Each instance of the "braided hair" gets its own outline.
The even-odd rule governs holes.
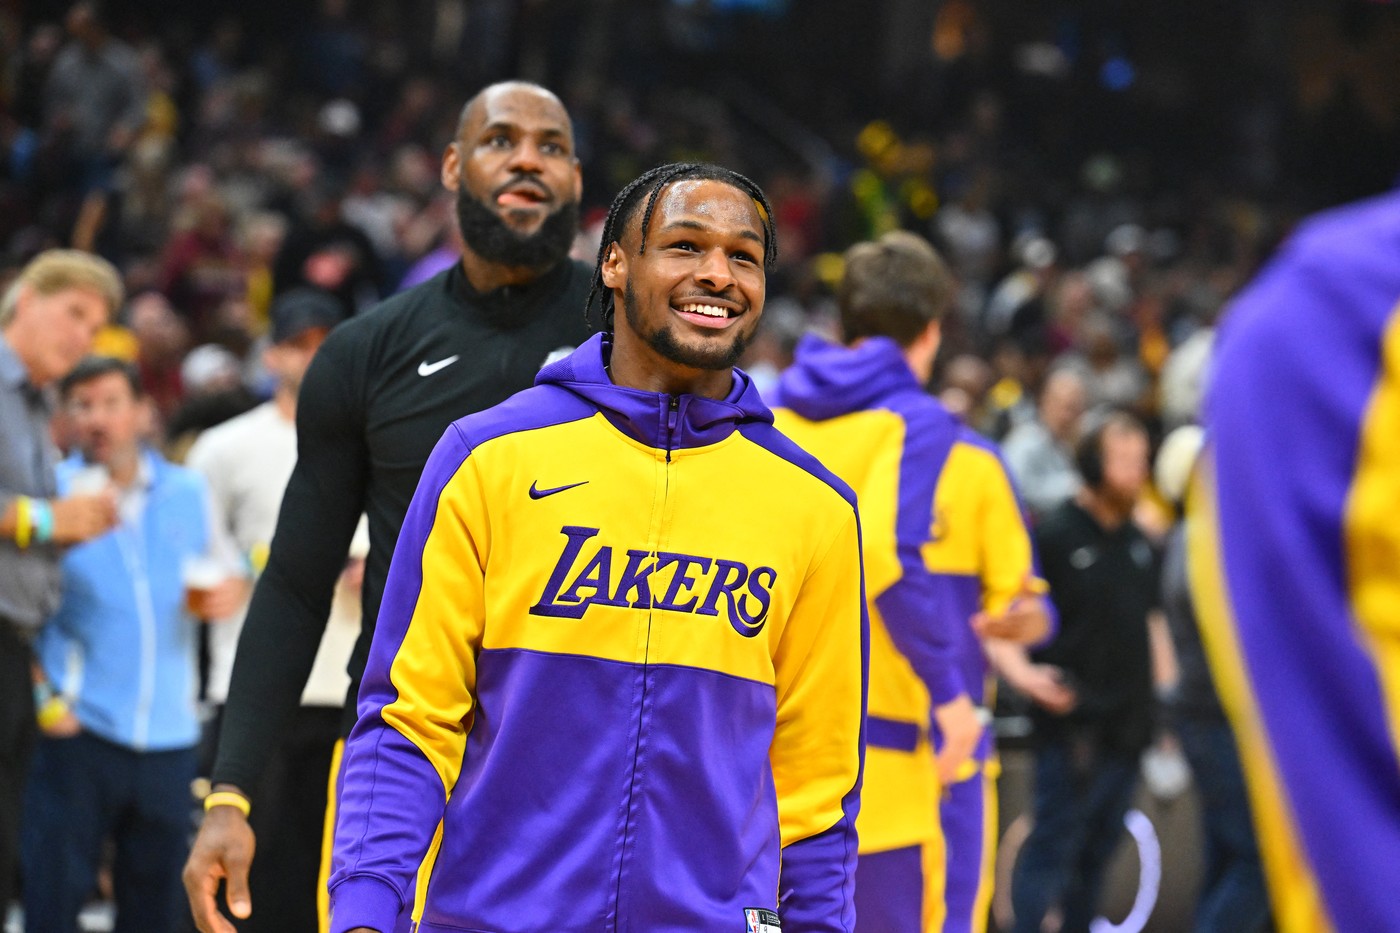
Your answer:
[[[661,165],[646,172],[625,186],[617,195],[612,203],[604,225],[592,284],[584,312],[586,321],[592,325],[592,311],[596,298],[604,330],[612,332],[615,311],[612,293],[602,282],[602,269],[614,242],[618,242],[645,197],[645,207],[641,218],[639,254],[645,252],[647,231],[655,203],[663,189],[673,182],[684,180],[711,180],[725,183],[749,195],[759,209],[765,233],[764,267],[771,270],[777,258],[777,242],[772,208],[760,187],[746,176],[712,163],[684,162]]]

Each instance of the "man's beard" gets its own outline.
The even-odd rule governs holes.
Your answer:
[[[665,358],[680,365],[698,369],[717,371],[733,368],[742,357],[749,343],[749,336],[737,332],[730,344],[696,347],[679,344],[670,326],[662,326],[648,334],[644,329],[644,322],[630,281],[624,287],[624,312],[630,329],[640,337],[654,350]]]
[[[499,216],[462,186],[457,193],[457,214],[463,240],[476,254],[487,261],[511,267],[543,269],[553,266],[568,255],[578,228],[579,208],[577,201],[567,201],[549,214],[534,234],[520,234],[511,229]]]

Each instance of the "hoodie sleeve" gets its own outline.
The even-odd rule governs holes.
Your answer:
[[[899,461],[895,545],[899,577],[875,598],[875,604],[895,646],[903,654],[926,687],[933,705],[942,705],[969,691],[959,670],[957,647],[960,642],[952,626],[969,624],[967,618],[957,619],[952,603],[938,577],[930,571],[924,557],[924,547],[939,533],[935,508],[935,490],[940,470],[948,455],[947,433],[912,417],[907,421],[905,441]]]
[[[983,596],[983,608],[994,614],[1003,613],[1026,589],[1044,596],[1050,590],[1041,573],[1025,510],[1005,463],[994,447],[987,442],[973,443],[962,441],[953,449],[961,454],[979,495],[975,499],[972,521],[976,524],[978,553],[975,560],[980,572]],[[1058,627],[1058,615],[1048,597],[1043,599],[1050,626],[1045,636],[1038,644],[1043,645],[1052,640]]]
[[[861,564],[859,523],[854,510],[805,580],[787,623],[775,656],[777,718],[770,755],[777,794],[783,852],[778,904],[784,933],[854,930],[853,892],[857,844],[855,828],[864,758],[864,729],[868,664],[868,629]]]
[[[475,706],[476,664],[484,621],[484,569],[489,542],[488,522],[475,462],[456,427],[450,427],[428,461],[398,539],[359,697],[358,720],[345,747],[340,802],[329,883],[333,933],[364,926],[386,933],[396,929],[397,918],[412,906],[415,878],[458,777]]]

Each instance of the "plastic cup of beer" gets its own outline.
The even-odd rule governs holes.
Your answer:
[[[185,590],[186,610],[197,618],[208,618],[205,608],[210,592],[227,579],[228,574],[221,561],[205,556],[186,557],[182,562],[182,579]]]
[[[110,488],[112,482],[110,473],[105,466],[98,464],[92,464],[84,467],[72,476],[68,485],[68,495],[83,496],[96,495],[105,491]]]

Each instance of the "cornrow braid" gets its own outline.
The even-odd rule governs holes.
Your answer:
[[[639,253],[645,252],[647,231],[655,204],[662,190],[673,182],[692,179],[721,181],[746,193],[759,208],[765,233],[764,256],[765,269],[771,270],[777,258],[777,240],[772,208],[761,188],[746,176],[714,163],[685,162],[665,164],[649,170],[625,186],[614,198],[604,224],[592,283],[584,311],[586,321],[592,326],[592,309],[597,299],[603,329],[612,332],[615,310],[612,294],[602,282],[602,267],[614,242],[620,242],[621,235],[635,215],[644,195],[646,199],[641,221]]]

